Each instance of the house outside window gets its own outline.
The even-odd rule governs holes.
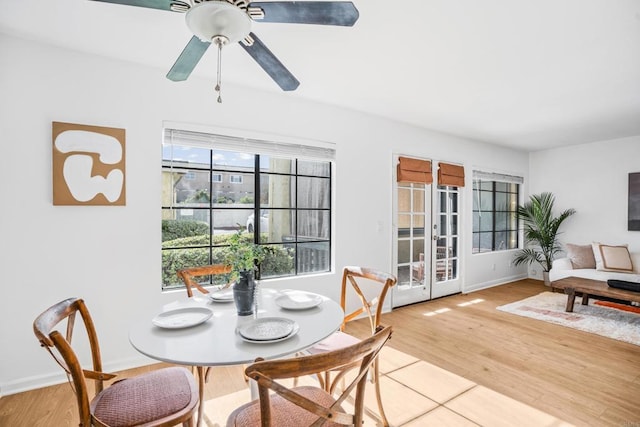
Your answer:
[[[332,207],[331,196],[334,149],[243,139],[204,133],[166,129],[163,145],[162,172],[162,277],[164,289],[183,286],[176,275],[178,269],[195,266],[222,263],[229,236],[240,228],[245,238],[272,248],[272,252],[262,264],[257,276],[261,279],[300,275],[330,271],[332,250],[331,229]],[[226,278],[210,278],[210,284],[224,284]],[[187,175],[195,178],[187,181]]]
[[[520,187],[523,181],[521,177],[475,171],[473,171],[473,253],[479,253],[515,249],[519,248],[519,223],[517,212],[520,194]]]

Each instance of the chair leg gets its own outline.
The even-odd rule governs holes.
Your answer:
[[[377,357],[373,364],[373,381],[375,385],[377,402],[378,403],[379,413],[382,423],[384,427],[388,427],[389,423],[383,408],[382,400],[380,390],[380,384],[379,377],[380,379],[378,363],[378,359]]]
[[[199,400],[197,420],[196,426],[200,427],[202,421],[204,409],[204,392],[205,378],[206,374],[205,371],[205,367],[201,366],[197,366],[198,379],[199,391]],[[207,371],[208,373],[208,368]]]
[[[331,385],[331,375],[330,371],[326,371],[324,374],[324,378],[323,379],[321,374],[318,374],[318,378],[323,389],[328,392],[332,394]]]
[[[297,387],[298,385],[298,378],[297,376],[293,378],[293,387]],[[304,352],[296,352],[294,357],[300,357],[304,355]],[[320,378],[320,375],[319,374],[315,374],[319,377],[317,378]]]

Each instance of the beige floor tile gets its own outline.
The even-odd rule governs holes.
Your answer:
[[[402,426],[403,427],[420,427],[427,426],[450,427],[476,427],[479,425],[442,406],[441,406]]]
[[[229,394],[213,399],[206,400],[204,404],[204,412],[203,425],[209,427],[225,427],[227,419],[231,412],[240,406],[250,401],[250,391],[248,389]]]
[[[438,406],[438,404],[415,391],[392,379],[387,376],[381,376],[381,393],[384,409],[389,422],[394,426],[398,426],[431,410]],[[375,391],[375,385],[369,381],[366,386],[365,393],[365,407],[368,413],[374,415],[379,421],[379,411]],[[349,384],[358,373],[355,369],[348,372],[345,376],[345,383]],[[338,390],[342,389],[342,383],[337,386]]]
[[[446,407],[482,426],[501,427],[510,427],[514,426],[525,427],[570,427],[570,424],[529,406],[481,386],[477,386],[445,404]]]
[[[379,427],[382,425],[377,417],[377,415],[365,410],[363,414],[363,423],[362,427]],[[351,399],[347,401],[343,402],[342,407],[346,412],[353,413],[353,405]]]
[[[403,384],[408,386],[425,396],[439,403],[443,403],[473,387],[475,383],[436,366],[423,361],[420,361],[413,364],[390,373],[388,376]]]
[[[389,423],[393,426],[399,426],[437,407],[437,403],[425,397],[413,390],[387,377],[381,377],[381,393],[384,409]],[[375,391],[375,386],[368,382],[365,392],[365,407],[378,418],[379,415],[378,406]]]
[[[418,361],[419,359],[385,345],[381,351],[379,358],[379,369],[382,374],[387,373],[409,365]]]

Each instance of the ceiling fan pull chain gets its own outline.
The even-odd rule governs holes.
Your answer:
[[[214,38],[216,44],[217,44],[218,48],[218,52],[217,75],[217,83],[215,87],[215,89],[218,94],[217,102],[222,104],[221,91],[221,63],[222,57],[221,53],[222,51],[223,41],[219,38]]]

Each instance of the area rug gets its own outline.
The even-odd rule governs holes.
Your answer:
[[[576,298],[573,313],[565,312],[567,296],[559,293],[543,292],[538,295],[530,297],[520,301],[497,307],[498,310],[544,321],[596,334],[637,345],[640,345],[640,314],[601,305],[594,305],[594,300],[590,298],[588,306],[581,305],[581,297]]]

